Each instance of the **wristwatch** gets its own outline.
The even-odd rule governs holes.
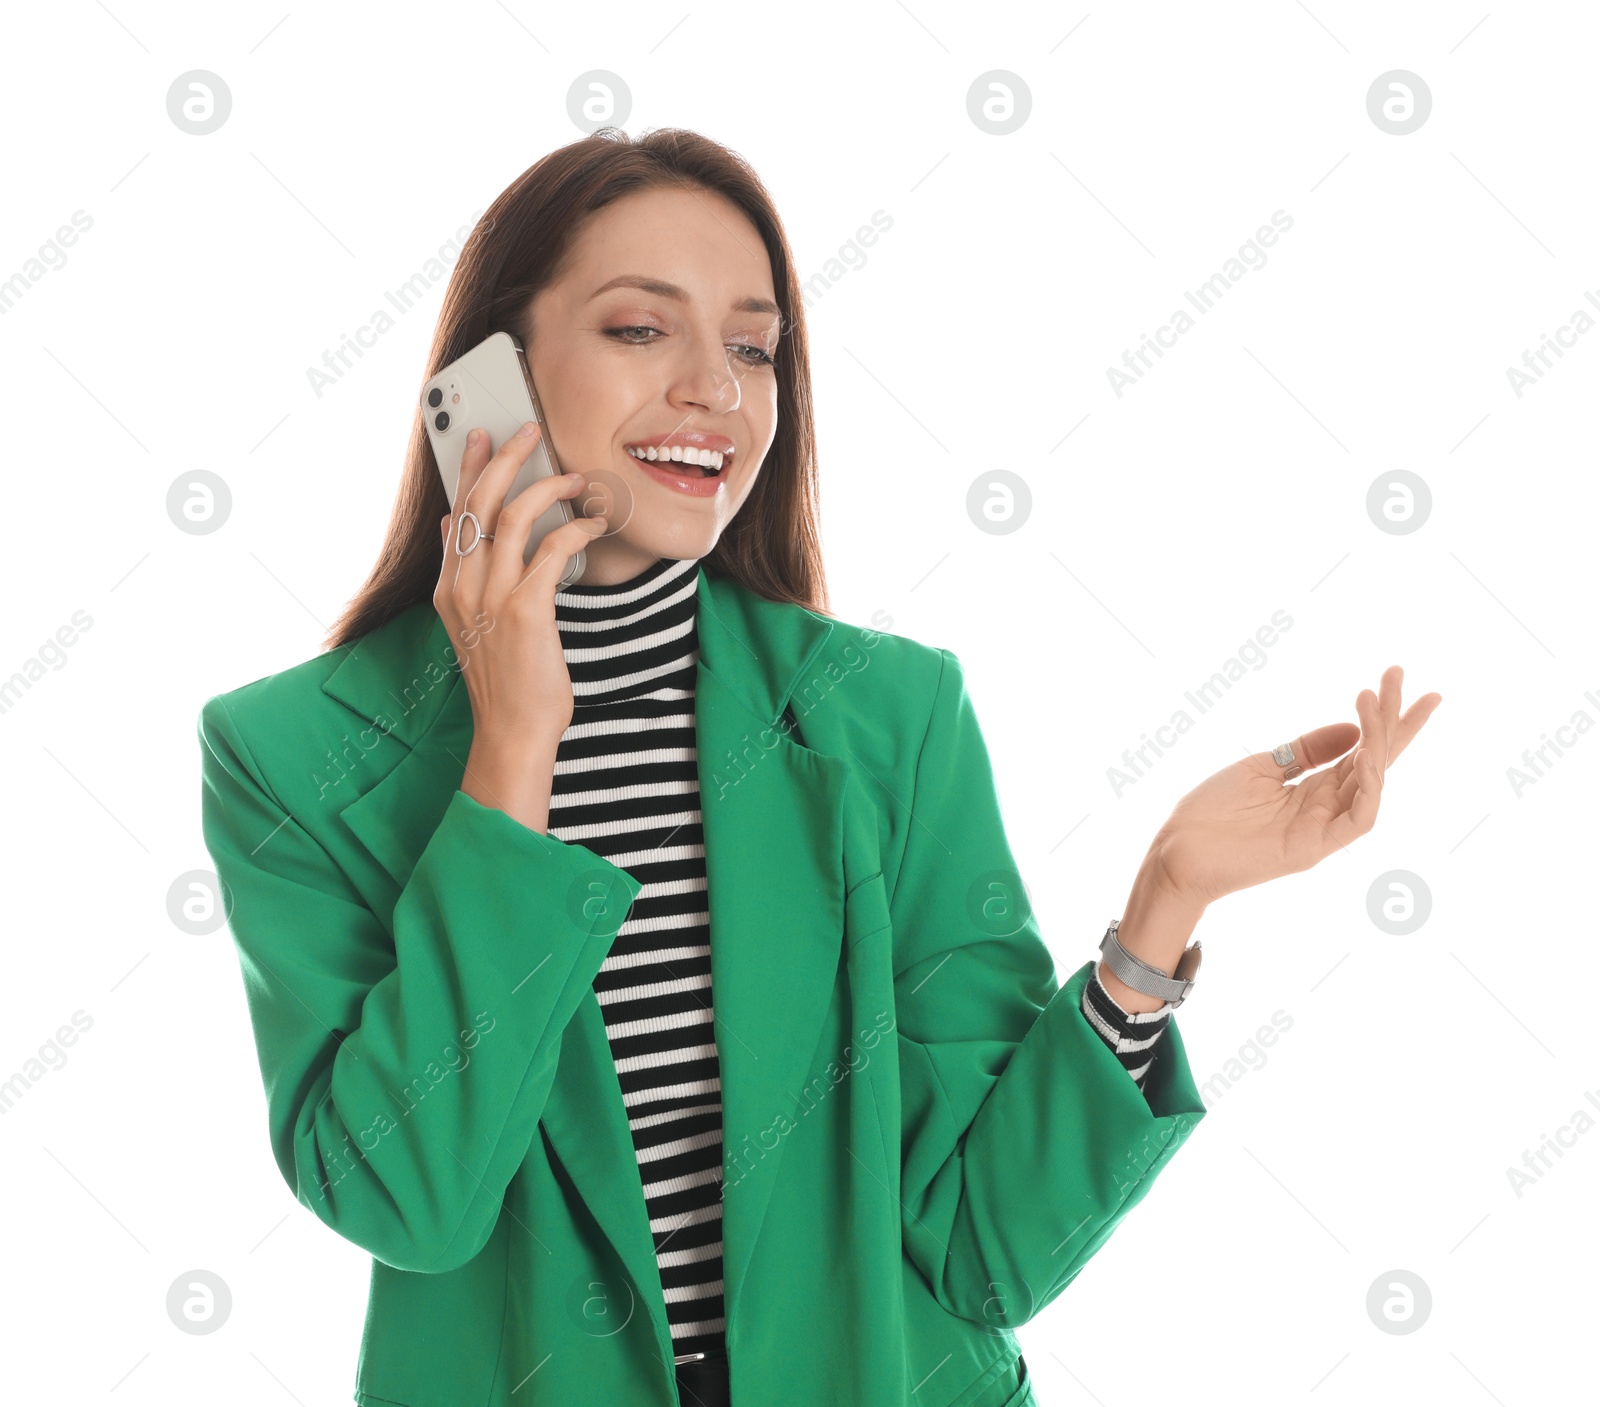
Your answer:
[[[1195,984],[1194,980],[1201,964],[1201,944],[1198,940],[1183,951],[1175,972],[1170,976],[1126,951],[1118,941],[1117,930],[1120,920],[1113,917],[1099,947],[1108,970],[1129,987],[1144,994],[1170,1001],[1174,1008],[1182,1004]]]

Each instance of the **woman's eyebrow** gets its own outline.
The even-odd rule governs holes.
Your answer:
[[[684,289],[663,280],[641,275],[620,275],[604,284],[591,295],[589,301],[603,293],[617,287],[634,287],[659,296],[686,303],[690,297]],[[741,299],[737,299],[730,305],[732,310],[759,313],[781,314],[781,309],[771,300],[750,296]]]

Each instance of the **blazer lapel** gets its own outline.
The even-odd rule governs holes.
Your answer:
[[[723,1241],[725,1320],[734,1323],[750,1258],[765,1217],[787,1140],[770,1149],[757,1139],[781,1116],[797,1117],[801,1090],[809,1078],[844,948],[843,798],[848,767],[841,759],[810,750],[781,724],[782,715],[835,628],[815,616],[763,600],[719,579],[707,593],[702,575],[701,656],[697,687],[697,750],[709,893],[712,994],[722,1087],[724,1160]]]
[[[731,1325],[785,1148],[752,1143],[781,1116],[794,1114],[833,991],[844,940],[843,799],[848,768],[842,759],[811,750],[780,722],[798,686],[809,680],[835,626],[813,615],[763,599],[701,569],[697,594],[697,765],[706,852],[714,1019],[722,1082],[725,1171],[723,1234],[725,1320]],[[322,687],[374,725],[408,749],[387,775],[339,812],[353,836],[390,875],[399,893],[460,782],[472,740],[471,706],[445,629],[429,601],[410,610],[354,647]],[[599,1004],[591,990],[564,1032],[559,1064],[541,1123],[555,1153],[644,1297],[664,1355],[672,1348],[636,1157]]]
[[[322,683],[322,692],[350,708],[364,721],[353,737],[347,732],[337,756],[332,750],[313,776],[325,805],[339,808],[339,816],[365,850],[380,863],[398,888],[403,888],[462,778],[472,737],[472,713],[448,633],[431,602],[415,605],[343,651],[344,657]],[[401,757],[375,785],[369,779],[394,753],[385,738],[401,744]]]

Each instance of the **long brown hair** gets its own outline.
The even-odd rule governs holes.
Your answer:
[[[820,542],[814,422],[806,324],[800,284],[782,222],[763,183],[741,156],[709,138],[685,129],[659,129],[634,140],[617,127],[607,127],[542,157],[499,195],[476,225],[447,285],[424,380],[498,330],[523,337],[522,323],[531,299],[558,277],[567,252],[585,217],[624,195],[657,186],[686,186],[723,195],[751,220],[768,250],[781,318],[777,362],[778,412],[776,436],[749,496],[701,564],[708,576],[726,576],[766,599],[793,603],[831,615]],[[386,537],[369,576],[334,625],[325,649],[351,644],[414,605],[431,599],[443,565],[439,521],[451,510],[418,406]]]

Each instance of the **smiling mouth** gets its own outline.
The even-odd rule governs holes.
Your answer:
[[[705,477],[718,477],[730,466],[734,456],[732,452],[723,453],[679,447],[659,452],[652,447],[625,446],[625,452],[640,462],[663,468],[680,467],[685,473],[696,469]]]

